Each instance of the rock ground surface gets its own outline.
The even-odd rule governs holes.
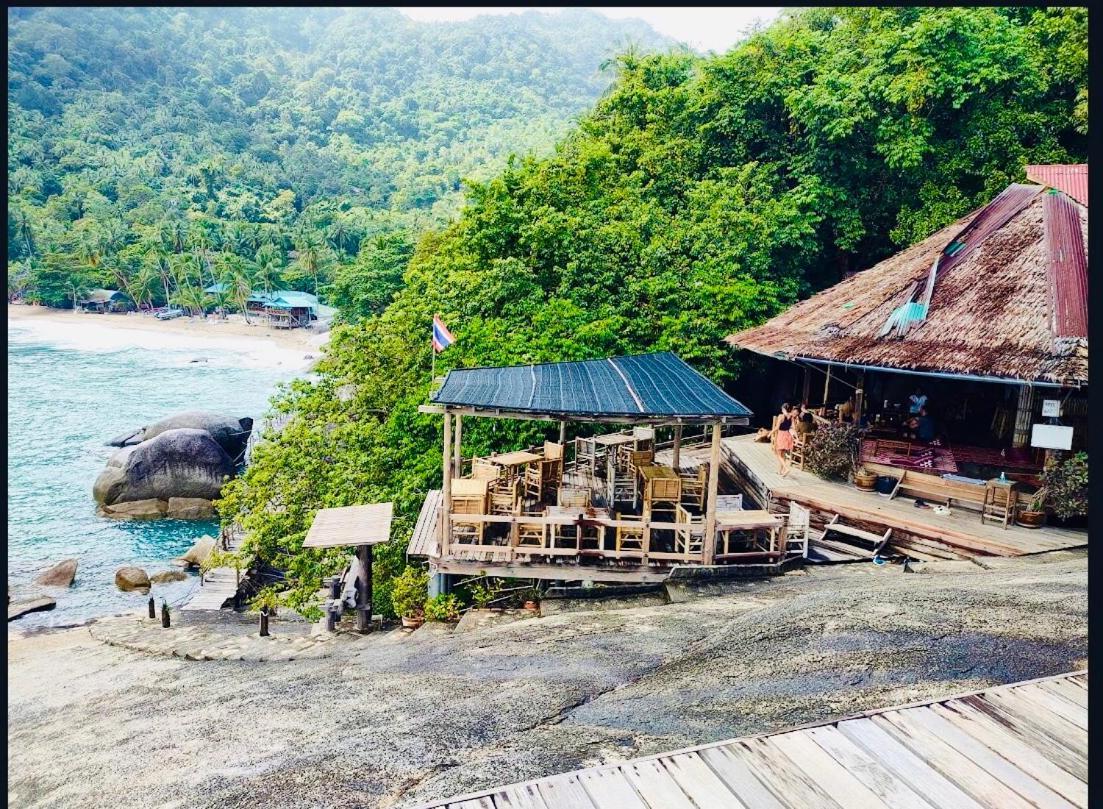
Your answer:
[[[863,564],[791,574],[776,580],[736,583],[727,594],[675,604],[557,615],[457,633],[436,625],[317,644],[323,659],[195,661],[106,644],[94,638],[125,629],[125,620],[9,641],[9,805],[87,807],[122,804],[138,793],[145,804],[163,807],[409,807],[429,799],[601,763],[1065,671],[1082,666],[1087,654],[1087,555],[1065,553],[963,566],[929,565],[924,576]],[[252,619],[215,615],[223,634],[197,624],[194,640],[239,637],[256,632]],[[290,648],[309,629],[273,621],[272,633]],[[152,626],[130,618],[135,637],[157,637]]]

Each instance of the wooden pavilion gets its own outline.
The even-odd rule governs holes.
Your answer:
[[[452,370],[421,412],[443,415],[442,489],[428,495],[411,539],[408,556],[428,559],[432,573],[448,576],[485,575],[533,579],[622,583],[661,582],[678,566],[710,567],[745,561],[776,566],[787,558],[781,520],[765,512],[738,509],[719,494],[721,434],[726,425],[746,425],[753,413],[671,353],[658,353],[597,360]],[[467,458],[462,455],[462,420],[475,417],[559,421],[559,441],[504,454]],[[681,468],[680,457],[687,439],[683,432],[700,431],[697,440],[708,445],[708,461],[689,471]],[[610,425],[620,430],[566,440],[567,423]],[[669,434],[670,464],[655,459],[663,433]]]

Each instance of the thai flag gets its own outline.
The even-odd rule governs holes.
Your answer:
[[[434,315],[432,331],[432,344],[435,352],[440,353],[455,342],[455,338],[442,321],[439,315]]]

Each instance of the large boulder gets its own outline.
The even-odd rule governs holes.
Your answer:
[[[8,608],[8,622],[31,612],[44,611],[55,609],[56,604],[56,600],[52,598],[44,596],[33,596],[23,600],[13,601],[9,601]]]
[[[132,448],[125,448],[115,453],[92,487],[97,502],[104,506],[133,501],[154,499],[166,501],[170,498],[200,498],[208,500],[218,499],[224,480],[234,474],[234,461],[224,448],[204,429],[180,428],[164,431]]]
[[[216,513],[213,504],[210,500],[201,498],[169,497],[165,514],[169,519],[184,519],[207,520],[214,519]]]
[[[188,574],[182,571],[177,570],[175,571],[162,571],[151,575],[149,578],[152,583],[159,584],[186,580],[189,578]]]
[[[117,570],[115,576],[115,583],[118,588],[125,591],[132,591],[136,590],[149,591],[151,584],[150,579],[147,573],[144,569],[134,566],[126,566]]]
[[[210,536],[202,536],[196,542],[183,556],[173,560],[174,563],[184,567],[200,567],[214,549],[216,543],[214,538]]]
[[[237,418],[204,411],[187,411],[167,417],[145,427],[134,435],[117,437],[116,441],[123,439],[115,446],[126,446],[133,443],[148,441],[164,433],[179,429],[196,429],[205,431],[236,461],[243,453],[252,429],[253,418]]]
[[[78,559],[66,559],[45,570],[34,580],[35,584],[46,586],[67,587],[71,585],[77,572],[78,564]]]

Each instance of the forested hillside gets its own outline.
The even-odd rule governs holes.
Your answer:
[[[380,254],[408,256],[410,242],[424,227],[443,224],[460,206],[462,178],[488,178],[501,170],[509,153],[545,152],[612,81],[601,65],[626,46],[646,50],[670,45],[642,22],[614,21],[580,9],[553,15],[530,13],[443,24],[413,22],[393,9],[26,8],[9,10],[8,292],[63,306],[83,289],[100,284],[124,287],[138,299],[162,302],[169,294],[196,309],[220,303],[197,291],[214,280],[228,280],[236,290],[280,282],[313,291],[337,278],[336,303],[371,311],[389,300],[391,289],[356,281],[371,274]]]
[[[317,507],[390,500],[397,505],[393,542],[377,569],[379,607],[389,608],[387,582],[397,569],[424,492],[440,484],[441,419],[417,414],[430,389],[430,318],[438,311],[459,340],[437,361],[437,374],[452,366],[574,359],[669,348],[721,383],[733,379],[741,363],[720,339],[734,330],[758,323],[803,296],[867,266],[943,226],[1022,177],[1024,163],[1084,161],[1087,147],[1087,15],[1084,9],[809,9],[782,20],[716,58],[623,55],[617,84],[558,146],[553,157],[515,161],[499,176],[470,188],[467,207],[454,225],[420,239],[405,274],[405,287],[380,317],[336,331],[317,384],[297,383],[278,406],[299,412],[279,438],[258,451],[254,467],[228,491],[223,519],[243,521],[255,553],[286,568],[302,594],[311,593],[340,560],[300,549],[306,526]],[[500,450],[541,436],[541,424],[472,419],[464,424],[465,452]],[[376,252],[377,270],[398,262],[393,244]]]

